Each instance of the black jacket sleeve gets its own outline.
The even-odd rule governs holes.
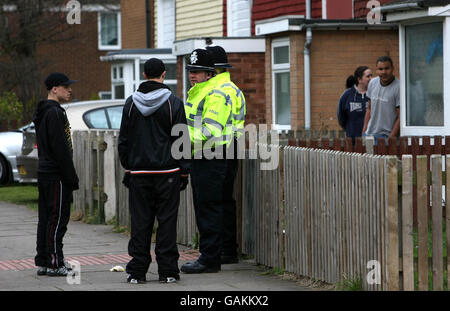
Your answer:
[[[121,164],[124,169],[129,169],[128,158],[128,132],[129,116],[129,112],[131,108],[132,100],[131,95],[126,101],[123,109],[120,129],[118,141],[118,149],[119,157]]]
[[[79,189],[79,181],[73,162],[73,155],[72,146],[69,145],[70,139],[70,127],[67,118],[62,110],[55,108],[49,111],[47,115],[47,132],[50,150],[53,158],[59,166],[63,181],[71,186],[73,190]]]
[[[183,102],[175,96],[171,96],[174,98],[173,102],[175,103],[174,107],[172,129],[175,125],[179,124],[183,126],[184,130],[176,135],[172,136],[172,142],[179,139],[183,139],[187,142],[182,146],[190,146],[189,130],[188,130],[186,117]],[[177,162],[181,170],[181,174],[185,175],[190,173],[191,162],[190,158],[182,158]],[[182,137],[183,134],[187,135],[187,137]],[[180,150],[181,152],[184,150]]]

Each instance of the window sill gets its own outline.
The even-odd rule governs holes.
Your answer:
[[[122,49],[121,46],[100,46],[99,45],[98,50],[101,51],[116,50],[120,50]]]

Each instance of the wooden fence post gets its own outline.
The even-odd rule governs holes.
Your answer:
[[[412,155],[403,155],[402,158],[402,228],[402,255],[403,285],[403,289],[407,291],[414,291],[414,268],[413,255],[414,251],[413,238],[413,215],[412,211],[413,203],[413,180],[412,159]]]
[[[441,154],[436,154],[431,156],[432,166],[432,182],[433,180],[432,189],[432,269],[433,289],[434,291],[443,289],[443,263],[442,218],[442,158]]]
[[[365,139],[366,152],[369,154],[374,154],[374,137],[372,136],[366,136]]]
[[[103,192],[105,195],[104,207],[105,221],[108,222],[112,220],[116,215],[117,195],[116,188],[117,188],[116,181],[117,183],[116,174],[116,161],[119,161],[119,157],[115,157],[115,152],[117,148],[117,141],[115,138],[115,131],[107,131],[104,135],[104,141],[106,145],[106,149],[104,153],[104,188]]]
[[[97,160],[97,184],[96,195],[97,203],[98,221],[103,224],[105,220],[104,207],[104,203],[105,199],[103,189],[104,191],[104,152],[106,149],[106,145],[104,139],[104,131],[99,131],[97,137],[96,143],[97,155],[96,162]]]
[[[418,290],[423,291],[428,290],[428,216],[427,205],[428,207],[427,198],[427,156],[421,155],[416,157],[417,177],[417,204],[418,226]]]
[[[450,207],[449,201],[450,199],[450,154],[447,154],[445,159],[446,167],[445,166],[446,172],[446,184],[445,191],[446,189],[445,200],[445,206],[446,234],[447,257],[447,287],[449,290],[450,286],[450,250]],[[450,146],[450,137],[446,136],[445,142],[446,146]]]
[[[386,159],[388,178],[387,200],[388,206],[388,219],[389,229],[388,233],[389,237],[388,254],[388,274],[389,290],[394,291],[399,291],[399,253],[398,236],[399,232],[398,219],[398,181],[397,156],[388,156]]]
[[[86,190],[83,166],[84,164],[85,145],[86,143],[84,137],[85,132],[78,131],[74,131],[72,134],[74,162],[75,169],[79,178],[79,190],[73,193],[73,204],[74,212],[71,218],[73,220],[78,220],[82,219],[84,212],[84,208],[85,188]]]
[[[275,180],[276,182],[278,206],[277,207],[277,215],[275,215],[277,219],[274,223],[274,229],[276,234],[277,232],[277,237],[274,242],[274,248],[277,249],[277,256],[273,259],[276,259],[277,266],[284,270],[285,268],[284,253],[285,255],[284,240],[284,235],[283,231],[285,220],[285,204],[284,169],[284,147],[278,146],[278,147],[279,164],[277,168],[275,168],[273,172],[276,176]],[[272,148],[276,148],[273,145]]]
[[[94,149],[95,144],[97,135],[97,131],[89,131],[87,145],[86,156],[85,175],[87,179],[86,187],[87,195],[86,194],[87,202],[86,211],[85,215],[92,216],[94,212],[94,186],[97,182],[93,182],[97,179],[97,174],[96,157],[93,155],[96,155],[96,151]]]

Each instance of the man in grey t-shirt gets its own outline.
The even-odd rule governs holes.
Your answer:
[[[399,134],[400,126],[400,82],[393,74],[394,66],[391,58],[387,56],[383,56],[378,59],[376,65],[379,76],[371,80],[366,94],[370,99],[367,104],[363,130],[363,135],[370,135],[376,138],[384,138],[395,137]]]

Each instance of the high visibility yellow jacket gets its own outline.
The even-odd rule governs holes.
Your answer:
[[[232,128],[234,137],[238,138],[242,135],[244,127],[246,111],[246,103],[244,95],[242,91],[231,81],[229,72],[225,72],[215,76],[216,82],[219,90],[229,96],[232,103]]]
[[[185,105],[185,109],[191,142],[193,149],[193,154],[202,149],[210,149],[213,147],[230,144],[232,139],[232,104],[229,96],[217,88],[216,76],[205,82],[195,84],[188,92],[188,98]]]

